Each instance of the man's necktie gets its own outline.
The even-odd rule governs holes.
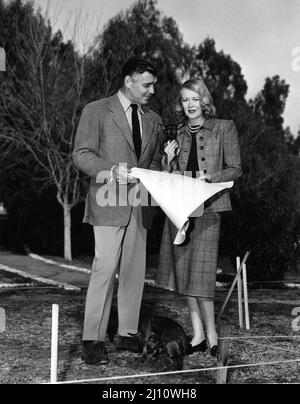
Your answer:
[[[141,138],[140,125],[137,111],[138,107],[138,105],[136,104],[131,104],[132,112],[132,129],[133,139],[136,155],[138,160],[139,160],[141,152]]]

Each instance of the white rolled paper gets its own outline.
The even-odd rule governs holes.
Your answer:
[[[157,203],[176,227],[178,231],[177,235],[174,241],[174,245],[179,245],[184,242],[189,224],[189,217],[198,217],[202,215],[204,210],[204,202],[217,193],[233,186],[233,181],[220,183],[208,183],[202,180],[189,177],[178,174],[173,174],[138,168],[131,169],[131,176],[139,179]]]

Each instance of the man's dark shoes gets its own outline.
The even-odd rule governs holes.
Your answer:
[[[83,361],[88,364],[97,364],[104,365],[109,363],[109,359],[107,355],[104,342],[98,341],[83,341],[82,358]]]
[[[117,350],[124,350],[129,351],[135,353],[141,353],[142,351],[142,347],[140,342],[134,337],[132,337],[118,336],[116,347]]]

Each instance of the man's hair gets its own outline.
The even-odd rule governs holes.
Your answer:
[[[131,57],[124,65],[122,71],[122,78],[124,82],[124,80],[126,76],[131,76],[136,73],[141,74],[145,72],[149,72],[151,74],[155,77],[159,76],[158,75],[158,71],[157,69],[151,62],[144,58],[140,57]]]

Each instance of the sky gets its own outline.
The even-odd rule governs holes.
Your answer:
[[[158,0],[157,4],[163,15],[174,18],[183,36],[185,42],[191,45],[198,45],[207,37],[213,38],[216,43],[216,48],[231,56],[240,65],[248,86],[247,98],[253,98],[263,87],[266,77],[271,77],[277,74],[290,85],[290,91],[284,115],[284,126],[290,126],[292,133],[296,135],[300,127],[300,0]],[[72,21],[80,11],[86,24],[77,30],[77,37],[90,39],[101,32],[107,21],[121,11],[127,9],[133,4],[134,0],[34,0],[34,3],[45,11],[48,4],[50,19],[54,28],[62,30],[66,38],[71,35],[67,25],[74,26]]]

